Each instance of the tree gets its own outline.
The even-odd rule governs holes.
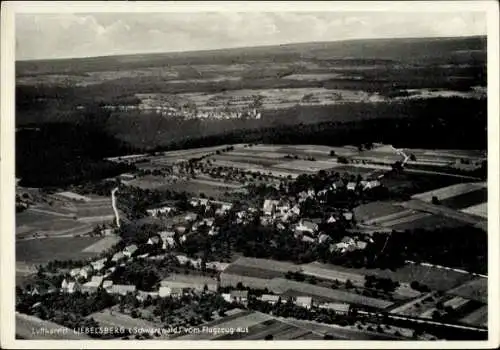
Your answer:
[[[334,150],[331,150],[329,154],[331,156],[329,157],[334,157],[336,154]]]
[[[432,204],[437,205],[441,204],[440,203],[440,202],[437,196],[432,196]]]
[[[265,336],[264,340],[273,340],[274,338],[272,334],[269,334]]]

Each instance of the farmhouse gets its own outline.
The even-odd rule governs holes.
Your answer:
[[[79,271],[78,277],[85,279],[88,279],[92,273],[93,270],[91,265],[88,265],[84,267]]]
[[[311,221],[304,220],[300,220],[299,224],[297,225],[295,229],[300,232],[304,232],[315,233],[318,229],[318,225],[315,223]]]
[[[110,294],[124,295],[124,296],[130,293],[135,293],[136,289],[136,286],[134,285],[129,285],[113,284],[110,289]]]
[[[262,302],[266,302],[271,304],[273,305],[279,302],[280,300],[280,296],[278,295],[263,294],[260,299]]]
[[[158,292],[148,292],[139,290],[136,297],[138,301],[144,301],[148,299],[148,297],[154,299],[158,298],[159,294]]]
[[[99,260],[91,262],[91,265],[95,272],[96,271],[101,271],[105,266],[105,264],[107,260],[108,259],[104,258]]]
[[[125,254],[122,252],[118,252],[114,254],[111,260],[113,262],[117,262],[123,259],[124,257],[125,259]]]
[[[81,290],[81,285],[77,282],[69,282],[67,285],[66,289],[64,291],[71,294],[73,293]]]
[[[180,287],[170,286],[161,286],[159,289],[158,296],[161,298],[172,296],[173,297],[181,297],[184,293],[184,288]]]
[[[309,309],[312,307],[312,297],[308,296],[297,296],[294,301],[295,305]]]
[[[230,292],[230,296],[232,301],[238,303],[243,304],[245,305],[248,301],[248,291],[244,290],[234,290]]]
[[[123,251],[124,256],[129,257],[130,257],[136,252],[138,248],[137,245],[133,244],[128,246],[127,245]]]
[[[169,214],[175,211],[175,207],[165,206],[164,207],[154,208],[146,210],[147,214],[153,217],[157,217],[161,215],[164,215]]]
[[[85,292],[92,293],[96,292],[101,285],[103,281],[103,276],[93,276],[91,280],[91,281],[88,282],[82,285],[82,291]]]
[[[113,285],[113,281],[111,280],[104,280],[102,285],[103,289],[107,290],[111,289],[112,285]]]
[[[354,182],[349,182],[347,185],[347,190],[350,191],[354,191],[356,188],[356,183]]]
[[[319,308],[324,309],[332,310],[333,311],[337,314],[342,315],[346,315],[348,314],[350,309],[350,305],[346,303],[324,303],[319,305]]]
[[[152,236],[154,237],[150,237],[147,242],[147,245],[158,245],[160,242],[160,237],[158,236]]]
[[[270,216],[274,214],[276,210],[276,208],[279,203],[279,201],[277,200],[266,199],[264,202],[262,210],[264,214]]]

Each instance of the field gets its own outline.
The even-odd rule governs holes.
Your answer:
[[[101,239],[97,237],[69,237],[67,238],[49,238],[39,239],[21,240],[16,242],[16,261],[31,264],[42,264],[53,260],[82,259],[92,257],[97,255],[97,253],[86,252],[82,251],[95,243]]]
[[[487,326],[488,322],[488,306],[484,305],[469,314],[461,319],[460,320],[461,322],[477,326]]]
[[[101,253],[111,248],[117,243],[121,240],[118,236],[108,236],[101,239],[95,243],[89,246],[82,250],[83,253]]]
[[[472,279],[472,277],[468,275],[448,270],[443,270],[431,267],[416,265],[406,265],[400,268],[395,271],[389,270],[359,268],[349,268],[341,266],[325,264],[321,264],[322,268],[330,269],[334,271],[357,274],[358,275],[374,275],[383,278],[390,278],[393,280],[406,283],[410,283],[413,281],[417,281],[428,286],[433,290],[446,291],[455,287]]]
[[[441,205],[443,205],[453,209],[462,209],[481,204],[487,201],[488,190],[485,188],[483,188],[478,190],[462,194],[441,200]]]
[[[405,209],[392,202],[382,202],[378,201],[361,205],[355,208],[354,209],[354,214],[358,221],[367,223],[373,220],[377,220],[379,218],[398,213]]]
[[[400,204],[406,208],[407,208],[419,211],[422,211],[434,214],[433,217],[440,216],[448,218],[465,224],[474,225],[479,225],[487,221],[479,216],[472,215],[441,206],[435,205],[418,200],[411,200]]]
[[[15,334],[22,339],[27,340],[89,340],[90,337],[83,334],[76,334],[72,330],[52,322],[40,319],[34,316],[16,313],[15,322]],[[40,330],[43,329],[47,332],[43,334],[37,334],[32,331],[36,330]],[[49,334],[52,330],[53,334]]]
[[[158,325],[140,318],[132,318],[132,317],[114,310],[111,313],[110,309],[106,309],[99,312],[90,315],[87,317],[95,319],[101,327],[113,327],[117,328],[122,327],[126,329],[133,329],[134,327],[147,329],[156,329],[161,328],[161,325]]]
[[[447,294],[453,295],[473,300],[481,302],[486,304],[488,301],[488,278],[478,278],[471,281],[465,283],[455,288],[448,291]]]
[[[461,210],[462,212],[470,214],[479,216],[485,218],[489,217],[488,216],[487,204],[486,202],[480,204],[469,207],[466,208]]]
[[[270,279],[278,277],[284,277],[284,272],[274,271],[267,268],[263,268],[248,266],[244,266],[232,263],[229,267],[224,270],[225,273],[251,277],[266,279]]]
[[[281,273],[285,273],[289,271],[300,271],[300,266],[290,263],[271,260],[255,258],[242,257],[237,260],[231,264],[229,268],[234,265],[238,265],[238,266],[255,268],[264,269]]]
[[[432,197],[436,197],[442,201],[454,197],[462,195],[470,192],[474,192],[482,188],[486,188],[486,183],[461,183],[433,190],[418,194],[412,196],[412,198],[421,200],[427,202],[432,202]]]
[[[413,216],[399,222],[392,222],[385,225],[395,230],[405,230],[424,229],[428,229],[430,230],[438,228],[449,228],[465,226],[466,225],[463,221],[448,217],[440,215],[435,215],[427,213],[418,213]]]

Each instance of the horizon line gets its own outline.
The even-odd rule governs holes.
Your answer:
[[[389,37],[367,38],[355,38],[324,41],[307,41],[293,42],[278,44],[271,44],[248,46],[241,46],[225,47],[209,49],[198,49],[179,51],[180,50],[172,51],[160,51],[154,52],[150,51],[146,52],[126,53],[120,54],[107,54],[95,56],[79,56],[71,57],[49,58],[40,58],[16,60],[14,62],[54,61],[88,59],[134,56],[139,55],[152,55],[171,54],[194,53],[243,49],[251,49],[266,48],[282,46],[289,46],[305,44],[321,44],[343,42],[368,41],[391,40],[420,39],[445,39],[468,38],[487,38],[487,34],[476,34],[472,35],[440,36],[429,36],[421,37],[417,36],[401,37]]]

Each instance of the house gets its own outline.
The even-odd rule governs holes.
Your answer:
[[[149,253],[143,253],[145,254],[138,255],[137,258],[140,259],[144,259],[149,256]]]
[[[261,225],[266,226],[271,225],[273,223],[274,219],[272,217],[268,216],[262,216],[261,215],[260,220]]]
[[[186,227],[182,225],[179,225],[175,227],[175,231],[179,233],[180,234],[184,234],[186,231]]]
[[[198,215],[195,213],[189,213],[184,217],[185,221],[190,222],[195,221],[197,219]]]
[[[69,273],[71,277],[77,277],[80,273],[81,268],[73,268],[75,269],[71,269]]]
[[[312,297],[308,296],[299,296],[295,298],[295,305],[309,309],[312,307]]]
[[[112,285],[113,285],[113,281],[111,280],[104,280],[102,284],[103,289],[107,290],[111,289]]]
[[[234,290],[230,292],[230,296],[232,301],[238,303],[242,304],[246,304],[248,301],[248,291],[244,290]]]
[[[232,297],[231,299],[231,294],[229,293],[222,293],[221,295],[226,302],[231,303],[233,302]]]
[[[71,281],[73,282],[68,282],[65,286],[62,291],[66,293],[67,293],[71,294],[81,290],[81,287],[79,283],[77,282]]]
[[[343,181],[339,179],[339,180],[334,181],[331,186],[332,189],[334,190],[338,190],[345,187],[345,185]]]
[[[324,234],[320,234],[318,238],[318,242],[321,243],[325,243],[331,240],[331,237],[326,234],[322,233]]]
[[[363,188],[366,189],[370,189],[375,188],[380,186],[381,184],[379,180],[370,180],[372,181],[368,181]]]
[[[301,239],[304,242],[314,243],[315,241],[315,239],[309,236],[305,235],[303,235]]]
[[[163,242],[163,243],[162,249],[172,248],[176,246],[176,243],[174,238],[172,237],[167,237]]]
[[[208,235],[213,236],[218,234],[219,232],[218,228],[211,227],[208,233]]]
[[[150,209],[146,210],[149,216],[156,217],[157,217],[161,215],[169,214],[175,211],[175,207],[165,206],[163,207]]]
[[[296,230],[302,232],[306,232],[315,233],[318,229],[318,225],[315,223],[311,221],[304,220],[300,220],[299,224],[296,226]]]
[[[91,265],[88,265],[80,269],[78,276],[80,278],[87,279],[91,276],[93,269]]]
[[[139,290],[137,294],[136,299],[140,301],[144,301],[149,297],[151,297],[153,299],[155,299],[159,297],[159,293],[157,292],[148,292]]]
[[[264,215],[272,215],[275,213],[277,205],[279,204],[279,201],[277,200],[266,199],[264,202],[262,212],[263,210]]]
[[[68,283],[66,279],[63,279],[62,283],[61,284],[61,289],[64,290],[68,287]]]
[[[135,293],[136,289],[136,286],[134,285],[129,285],[113,284],[110,289],[110,293],[113,294],[122,295],[124,296],[128,294],[129,293]]]
[[[345,212],[344,211],[343,216],[345,219],[345,220],[350,221],[353,219],[353,213],[351,212]]]
[[[160,238],[159,236],[152,236],[154,237],[150,237],[147,242],[147,245],[157,245],[159,244],[161,239]]]
[[[124,256],[129,257],[130,257],[136,252],[138,248],[137,245],[133,244],[128,246],[127,245],[123,251]]]
[[[347,190],[350,191],[354,191],[356,188],[356,183],[354,182],[349,182],[347,185]]]
[[[100,271],[105,268],[105,264],[107,260],[108,259],[104,258],[99,260],[91,262],[91,265],[94,271]]]
[[[300,215],[300,207],[298,205],[294,205],[290,210],[290,213],[293,215]]]
[[[337,314],[342,315],[346,315],[348,314],[350,309],[350,305],[346,303],[324,303],[319,305],[319,308],[324,309],[332,310],[333,311]]]
[[[179,287],[173,287],[165,286],[161,286],[158,293],[158,296],[161,298],[170,297],[168,296],[175,297],[181,297],[184,293],[184,289]]]
[[[206,268],[209,269],[219,271],[224,271],[230,264],[231,263],[227,263],[215,261],[213,262],[207,262],[206,264]]]
[[[223,210],[221,211],[225,213],[230,210],[231,210],[233,205],[230,203],[223,203],[220,209]]]
[[[207,206],[209,203],[209,199],[203,198],[193,198],[190,200],[190,204],[194,207],[196,207],[202,205]]]
[[[367,246],[368,243],[363,241],[357,241],[356,244],[357,249],[362,250],[364,250]]]
[[[186,256],[184,255],[177,255],[176,258],[180,265],[184,265],[191,260]]]
[[[266,302],[271,304],[273,305],[279,302],[280,300],[280,296],[278,295],[263,294],[260,299],[262,302]]]
[[[327,223],[331,224],[336,222],[337,221],[335,217],[332,215],[327,219]]]
[[[108,236],[110,236],[114,234],[115,232],[116,231],[112,228],[105,228],[100,231],[101,233],[101,235]]]
[[[122,252],[118,252],[114,254],[111,260],[113,262],[117,262],[123,259],[124,257],[125,259],[125,254]]]
[[[103,281],[103,276],[93,276],[91,281],[88,282],[82,285],[82,291],[84,292],[91,293],[95,293],[101,285]]]

